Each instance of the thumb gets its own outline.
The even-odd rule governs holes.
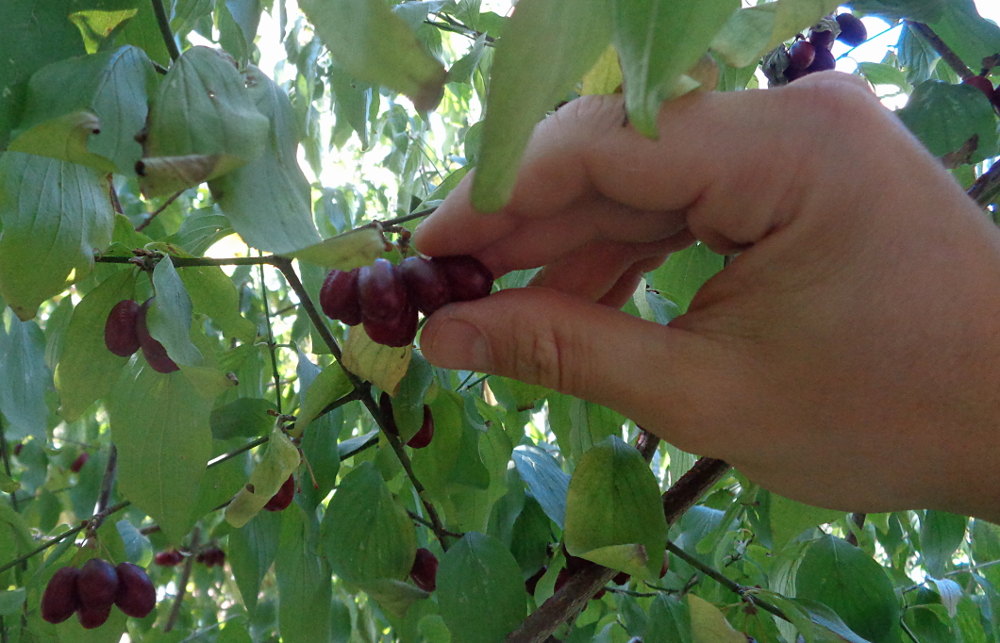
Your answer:
[[[611,308],[549,289],[529,287],[501,291],[480,300],[447,306],[430,317],[421,335],[421,348],[428,361],[443,368],[465,369],[510,377],[531,384],[537,384],[609,407],[653,431],[654,426],[669,429],[671,443],[702,454],[712,447],[709,438],[712,427],[725,426],[719,414],[737,399],[734,360],[723,344],[691,332],[648,322]],[[719,390],[725,391],[724,404],[719,404]]]

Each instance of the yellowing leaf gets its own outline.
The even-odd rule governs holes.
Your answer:
[[[88,151],[87,144],[89,136],[100,133],[100,124],[96,115],[85,111],[77,111],[40,124],[19,135],[7,148],[11,151],[17,151],[46,156],[95,168],[105,172],[115,172],[115,166],[111,161]]]
[[[225,519],[232,527],[241,528],[256,515],[278,491],[283,484],[299,465],[300,457],[298,449],[276,425],[271,433],[266,452],[251,474],[248,484],[241,489],[227,507],[225,513]]]
[[[376,386],[392,395],[397,393],[399,384],[406,373],[411,359],[412,345],[398,348],[385,346],[372,341],[364,330],[363,326],[359,324],[350,328],[347,340],[343,348],[343,364],[350,371],[359,377],[372,383]]]
[[[617,52],[610,44],[594,65],[583,78],[581,95],[604,94],[610,94],[620,90],[623,78]]]
[[[384,252],[386,242],[382,233],[374,227],[364,227],[332,237],[321,242],[287,254],[288,256],[327,268],[346,270],[370,264]]]
[[[687,598],[690,611],[691,629],[693,637],[693,643],[746,643],[747,639],[745,635],[735,630],[728,622],[720,610],[710,603],[693,594],[688,594]]]

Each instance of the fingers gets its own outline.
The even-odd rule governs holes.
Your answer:
[[[529,383],[536,383],[613,408],[647,427],[672,427],[671,440],[680,447],[705,454],[719,448],[712,436],[719,426],[727,426],[718,413],[740,398],[733,375],[740,370],[726,346],[687,332],[644,321],[608,307],[583,301],[543,287],[505,290],[478,301],[448,306],[430,317],[421,336],[421,348],[428,360],[441,367],[468,369],[511,377]],[[714,400],[716,392],[725,390],[724,400]]]

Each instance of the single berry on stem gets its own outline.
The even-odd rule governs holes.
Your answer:
[[[432,552],[425,548],[419,548],[416,552],[414,563],[411,569],[410,576],[418,587],[428,592],[433,592],[436,588],[436,577],[438,566],[438,560]]]
[[[429,406],[424,404],[423,411],[423,419],[422,424],[419,430],[407,443],[411,448],[418,449],[425,448],[431,443],[434,433],[434,420]]]
[[[867,30],[863,22],[851,13],[843,13],[836,16],[836,20],[841,29],[841,33],[837,37],[837,39],[852,47],[859,46],[868,39]]]
[[[182,553],[175,549],[173,550],[165,551],[157,553],[154,557],[154,563],[161,566],[174,566],[179,564],[183,561],[183,557]]]
[[[119,582],[115,603],[126,615],[137,618],[145,618],[156,606],[156,590],[145,571],[137,565],[127,562],[121,562],[115,568],[118,576]]]
[[[67,566],[59,569],[52,577],[46,587],[41,600],[41,614],[44,621],[56,624],[67,620],[80,606],[76,582],[81,571],[74,567]]]
[[[361,323],[362,319],[359,297],[358,285],[359,269],[354,269],[349,271],[331,270],[328,274],[320,290],[319,299],[321,308],[327,316],[351,326]]]
[[[447,278],[436,262],[422,257],[410,257],[399,263],[399,269],[411,301],[415,304],[418,310],[425,315],[429,315],[453,300]]]
[[[293,500],[295,492],[295,484],[293,475],[290,475],[288,479],[281,486],[276,494],[269,499],[263,508],[269,511],[282,511],[288,508]]]
[[[110,312],[106,320],[104,337],[106,346],[109,351],[117,356],[126,357],[130,356],[140,349],[139,338],[137,332],[137,321],[139,316],[140,306],[135,300],[124,300],[117,303]]]
[[[82,607],[95,612],[101,612],[108,609],[114,604],[118,590],[119,582],[116,569],[107,561],[97,558],[93,558],[84,563],[76,582],[77,591]]]

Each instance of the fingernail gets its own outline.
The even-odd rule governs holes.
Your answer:
[[[481,332],[475,327],[467,322],[455,319],[451,319],[444,322],[433,338],[433,356],[436,364],[444,368],[472,370],[485,372],[491,370],[492,364],[487,341]]]

